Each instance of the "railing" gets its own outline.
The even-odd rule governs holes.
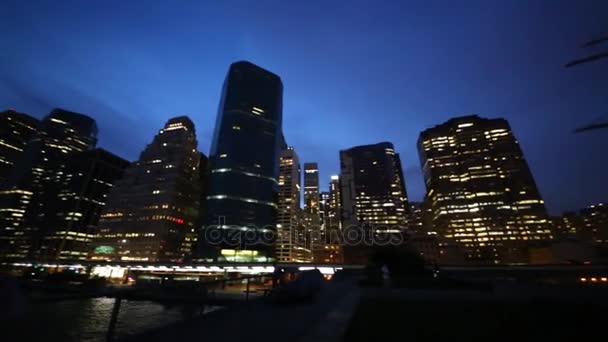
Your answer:
[[[123,299],[144,300],[154,300],[152,301],[200,305],[200,313],[204,312],[205,305],[214,304],[227,305],[250,300],[254,297],[261,298],[267,295],[274,285],[273,274],[259,274],[232,278],[227,278],[208,281],[186,282],[178,281],[171,281],[159,284],[151,284],[140,286],[134,286],[114,293],[108,296],[116,298],[113,307],[106,335],[106,341],[113,341],[122,301]],[[177,290],[179,295],[175,296]]]

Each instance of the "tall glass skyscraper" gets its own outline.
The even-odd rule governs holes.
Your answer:
[[[199,239],[201,255],[204,259],[214,259],[222,261],[269,261],[273,260],[274,238],[277,223],[279,154],[282,141],[282,97],[283,87],[281,79],[276,75],[249,62],[241,61],[231,65],[224,83],[219,107],[209,159],[209,185],[207,199],[207,219]]]

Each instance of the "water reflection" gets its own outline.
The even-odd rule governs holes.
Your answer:
[[[10,327],[17,341],[25,341],[100,342],[104,342],[115,298],[94,298],[90,299],[69,300],[57,302],[37,303],[30,304],[24,317]],[[200,308],[177,306],[164,306],[155,302],[122,300],[121,307],[114,337],[119,338],[139,333],[151,329],[174,323],[200,313]],[[206,307],[204,314],[217,309],[217,307]]]

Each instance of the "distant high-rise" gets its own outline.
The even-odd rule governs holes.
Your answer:
[[[279,189],[279,200],[277,226],[276,255],[277,262],[310,262],[312,259],[311,251],[307,247],[304,225],[300,217],[300,204],[301,188],[300,165],[298,156],[293,147],[282,148],[280,159],[280,167],[278,183]]]
[[[117,180],[121,178],[129,162],[103,149],[93,149],[93,150],[76,153],[69,157],[63,164],[58,166],[48,178],[45,185],[45,201],[46,220],[40,224],[43,238],[40,246],[39,257],[44,260],[85,260],[88,253],[88,245],[92,240],[101,212],[105,204],[107,195]]]
[[[374,234],[401,234],[407,229],[408,201],[399,154],[395,152],[393,144],[388,142],[382,142],[377,144],[360,146],[340,151],[340,157],[341,173],[340,177],[341,195],[342,230],[352,227],[366,228]],[[365,263],[371,250],[365,246],[351,246],[344,245],[344,263]]]
[[[565,212],[560,216],[556,217],[552,217],[552,221],[554,230],[554,234],[557,239],[582,238],[584,223],[583,219],[580,215],[580,213],[574,212]]]
[[[434,226],[442,237],[462,243],[468,250],[468,258],[493,263],[519,261],[524,258],[526,243],[551,238],[548,217],[541,197],[522,151],[507,121],[503,119],[487,119],[474,115],[452,119],[421,133],[418,143],[419,151],[427,192],[427,196],[432,212]]]
[[[319,215],[321,223],[322,227],[323,225],[323,230],[326,231],[329,226],[329,222],[330,200],[330,192],[328,191],[322,191],[319,195]]]
[[[319,211],[319,184],[318,163],[304,163],[304,210],[309,213],[318,215]]]
[[[315,255],[315,251],[319,250],[324,248],[325,241],[325,228],[323,222],[320,203],[321,199],[319,189],[319,173],[318,164],[315,162],[304,163],[304,218],[306,226],[306,231],[315,262],[317,261],[317,257]]]
[[[13,110],[7,110],[0,113],[0,189],[6,183],[12,172],[17,171],[16,166],[18,162],[23,156],[29,141],[38,133],[39,129],[40,121],[33,117],[26,114],[17,112]]]
[[[580,228],[580,233],[579,235],[589,239],[595,244],[606,246],[608,246],[608,205],[599,202],[598,204],[592,205],[585,208],[580,211],[580,220],[582,224]]]
[[[425,222],[424,218],[425,214],[424,202],[409,202],[410,207],[409,228],[416,233],[425,233],[428,231],[428,227],[425,227]]]
[[[207,212],[207,195],[209,171],[208,164],[208,157],[203,153],[199,151],[199,183],[200,187],[199,196],[199,204],[198,219],[193,228],[187,233],[182,246],[183,250],[182,252],[186,254],[190,254],[190,258],[197,258],[198,241],[200,229],[204,224],[205,216]]]
[[[14,167],[15,172],[11,173],[6,180],[0,192],[0,207],[5,215],[10,212],[11,217],[3,216],[0,220],[3,229],[0,250],[0,255],[9,258],[30,258],[37,257],[46,233],[46,224],[49,213],[46,209],[47,199],[51,197],[47,190],[49,182],[70,156],[76,153],[86,151],[95,147],[97,140],[97,126],[93,119],[85,115],[60,109],[55,109],[41,121],[39,130],[28,142],[22,156]]]
[[[274,236],[276,231],[278,202],[277,181],[279,169],[279,153],[282,143],[282,97],[283,87],[280,77],[249,62],[237,62],[231,65],[223,87],[209,159],[209,186],[207,198],[208,213],[205,226],[199,239],[201,258],[208,260],[237,261],[271,261],[274,257]]]
[[[343,251],[341,231],[340,208],[340,195],[339,176],[333,175],[329,184],[329,191],[320,192],[320,214],[323,234],[321,243],[317,245],[313,252],[315,262],[326,263],[343,263]]]
[[[188,258],[193,244],[188,238],[199,221],[200,199],[200,154],[196,151],[197,143],[194,124],[188,117],[180,116],[169,120],[140,155],[139,160],[127,168],[123,178],[115,184],[109,194],[97,228],[97,233],[91,245],[91,260],[142,261],[178,261]]]
[[[329,190],[328,229],[329,232],[342,230],[342,223],[341,196],[341,192],[340,179],[339,175],[332,175],[330,181],[329,186]]]

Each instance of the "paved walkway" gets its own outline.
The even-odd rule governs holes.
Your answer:
[[[261,301],[255,301],[236,305],[219,311],[209,315],[148,332],[125,340],[130,342],[139,341],[151,342],[158,341],[186,341],[190,342],[199,341],[266,341],[275,339],[297,341],[340,341],[358,298],[359,290],[353,281],[327,282],[315,303],[292,305],[275,305]]]

